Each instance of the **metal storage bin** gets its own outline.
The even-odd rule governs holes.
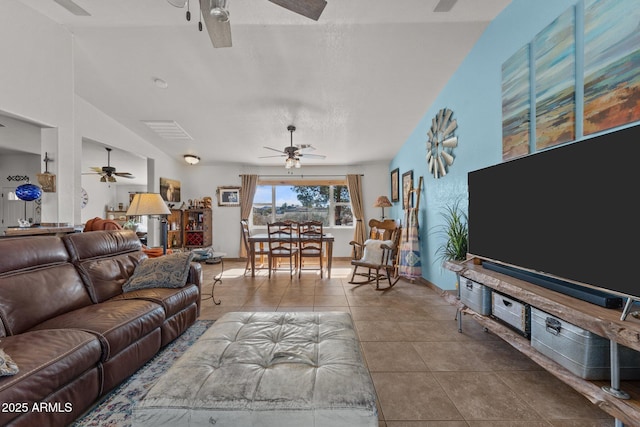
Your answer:
[[[535,349],[567,369],[574,374],[586,380],[605,380],[610,378],[610,341],[595,334],[549,314],[534,307],[532,311],[531,332],[531,345]],[[620,378],[628,380],[640,379],[640,353],[620,345],[618,351],[620,371]]]
[[[492,301],[492,316],[497,319],[507,324],[526,337],[529,337],[530,333],[530,306],[522,302],[494,291],[491,293]]]
[[[487,315],[491,314],[491,289],[485,286],[464,277],[460,277],[460,301],[472,310],[481,315]]]

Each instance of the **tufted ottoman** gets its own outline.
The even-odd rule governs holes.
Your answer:
[[[292,427],[315,426],[337,427],[378,426],[375,391],[368,371],[364,364],[350,314],[338,312],[261,313],[226,313],[163,375],[133,411],[133,426],[175,425],[257,426]]]

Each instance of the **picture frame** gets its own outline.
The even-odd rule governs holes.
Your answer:
[[[392,171],[390,176],[391,180],[391,201],[394,202],[398,202],[399,200],[400,195],[399,188],[399,168],[397,168]]]
[[[163,200],[169,202],[178,202],[181,200],[180,189],[180,181],[166,178],[160,177],[160,193]]]
[[[413,206],[413,202],[413,191],[412,193],[413,185],[413,169],[402,174],[402,197],[403,209],[407,209]]]
[[[217,187],[218,201],[218,206],[240,206],[240,187]]]

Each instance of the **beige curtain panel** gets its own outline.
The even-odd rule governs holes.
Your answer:
[[[347,177],[347,184],[350,195],[355,224],[354,236],[353,240],[361,244],[363,244],[365,240],[364,214],[362,198],[362,179],[361,175],[355,174],[349,174]]]
[[[240,198],[241,219],[248,219],[250,215],[257,185],[258,175],[241,175],[241,184],[242,182]],[[242,230],[240,227],[240,248],[239,255],[242,259],[248,256],[242,240]]]

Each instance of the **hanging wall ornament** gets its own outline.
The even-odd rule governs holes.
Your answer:
[[[56,175],[49,172],[48,169],[48,163],[54,160],[48,157],[48,153],[45,152],[45,157],[43,161],[45,162],[45,172],[37,174],[38,183],[39,183],[41,187],[43,192],[56,192]]]
[[[436,116],[432,119],[432,125],[428,132],[427,151],[426,157],[429,173],[433,174],[435,178],[445,176],[447,172],[447,168],[453,164],[454,158],[451,153],[452,149],[456,147],[459,139],[454,134],[457,127],[457,119],[452,119],[453,111],[446,108],[440,110]]]

